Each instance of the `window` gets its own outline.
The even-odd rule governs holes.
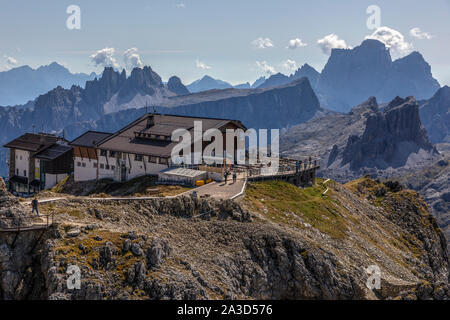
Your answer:
[[[22,155],[20,155],[20,160],[22,160]]]
[[[106,157],[107,155],[107,151],[105,150],[100,150],[100,156]]]
[[[86,163],[84,162],[82,162],[82,167],[86,167]]]
[[[107,170],[111,169],[110,168],[110,167],[107,163],[105,166],[106,171]]]
[[[143,160],[143,156],[139,154],[136,154],[135,157],[135,161],[142,161]]]
[[[100,165],[100,169],[104,169],[104,164],[102,162]]]
[[[19,173],[19,169],[16,169],[16,174],[18,177]]]
[[[110,153],[109,151],[110,157],[116,157],[116,154],[118,154],[114,151],[110,151]]]
[[[111,167],[111,170],[115,170],[115,166],[113,164]]]
[[[94,162],[93,167],[96,168],[98,167],[98,163],[96,162]]]
[[[147,160],[151,163],[157,163],[158,158],[154,156],[149,156],[149,160]]]
[[[168,159],[166,158],[160,158],[160,163],[163,164],[167,164],[168,163]]]
[[[81,166],[81,162],[77,162],[77,166],[80,167]]]
[[[24,170],[24,177],[27,177],[27,172],[28,171]]]

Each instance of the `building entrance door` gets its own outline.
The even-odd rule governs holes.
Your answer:
[[[123,164],[121,164],[120,171],[120,179],[123,183],[124,182],[126,181],[126,170],[127,170],[125,165]]]

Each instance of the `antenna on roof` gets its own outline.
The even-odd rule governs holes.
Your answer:
[[[149,113],[148,112],[148,104],[146,101],[145,106],[145,114]]]

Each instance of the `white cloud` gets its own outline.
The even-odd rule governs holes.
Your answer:
[[[391,55],[395,58],[403,57],[411,52],[413,48],[412,44],[405,41],[404,36],[398,31],[384,26],[375,30],[373,34],[365,38],[368,39],[375,39],[380,41],[384,43],[386,47],[390,49]]]
[[[259,69],[265,73],[269,75],[275,74],[275,72],[276,72],[274,67],[269,65],[266,61],[256,61],[256,63]]]
[[[90,56],[92,62],[97,66],[108,67],[112,67],[116,69],[119,69],[119,64],[118,64],[116,59],[113,57],[115,53],[115,49],[113,48],[106,48],[99,50]]]
[[[412,37],[419,39],[426,39],[428,40],[433,38],[434,37],[430,34],[421,30],[420,28],[416,27],[412,29],[409,32]]]
[[[19,63],[18,62],[15,58],[11,57],[7,57],[7,63],[10,65],[15,66]]]
[[[259,37],[259,38],[253,41],[252,40],[252,45],[259,49],[262,49],[274,47],[274,45],[271,39],[269,38],[265,38]]]
[[[177,8],[186,8],[186,5],[183,3],[179,3],[175,5]]]
[[[134,69],[135,68],[140,68],[144,67],[142,62],[137,48],[131,48],[127,50],[126,50],[123,55],[123,60],[125,64],[126,67],[130,70]]]
[[[324,54],[329,55],[331,54],[332,49],[338,48],[340,49],[344,49],[349,48],[349,47],[343,39],[339,39],[338,35],[334,34],[330,34],[319,40],[317,42],[318,45],[321,49]]]
[[[288,59],[282,63],[281,66],[286,70],[290,71],[294,71],[298,69],[298,68],[295,61],[293,60]]]
[[[295,38],[290,40],[287,48],[292,49],[294,49],[307,46],[307,44],[303,42],[300,38]]]
[[[204,69],[202,70],[207,70],[211,69],[211,66],[209,66],[202,62],[197,59],[196,62],[196,67],[199,68]]]

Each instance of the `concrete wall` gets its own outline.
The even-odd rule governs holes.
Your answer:
[[[67,174],[45,174],[45,189],[49,189],[56,185],[59,182],[69,175]]]
[[[16,149],[15,156],[15,163],[14,174],[22,177],[26,177],[28,180],[29,174],[29,165],[30,155],[29,151],[27,151]],[[18,173],[17,171],[18,168]]]
[[[76,157],[75,156],[74,165],[74,180],[77,181],[84,181],[95,180],[97,176],[97,168],[95,168],[95,164],[97,164],[97,160],[90,160],[86,158]]]

